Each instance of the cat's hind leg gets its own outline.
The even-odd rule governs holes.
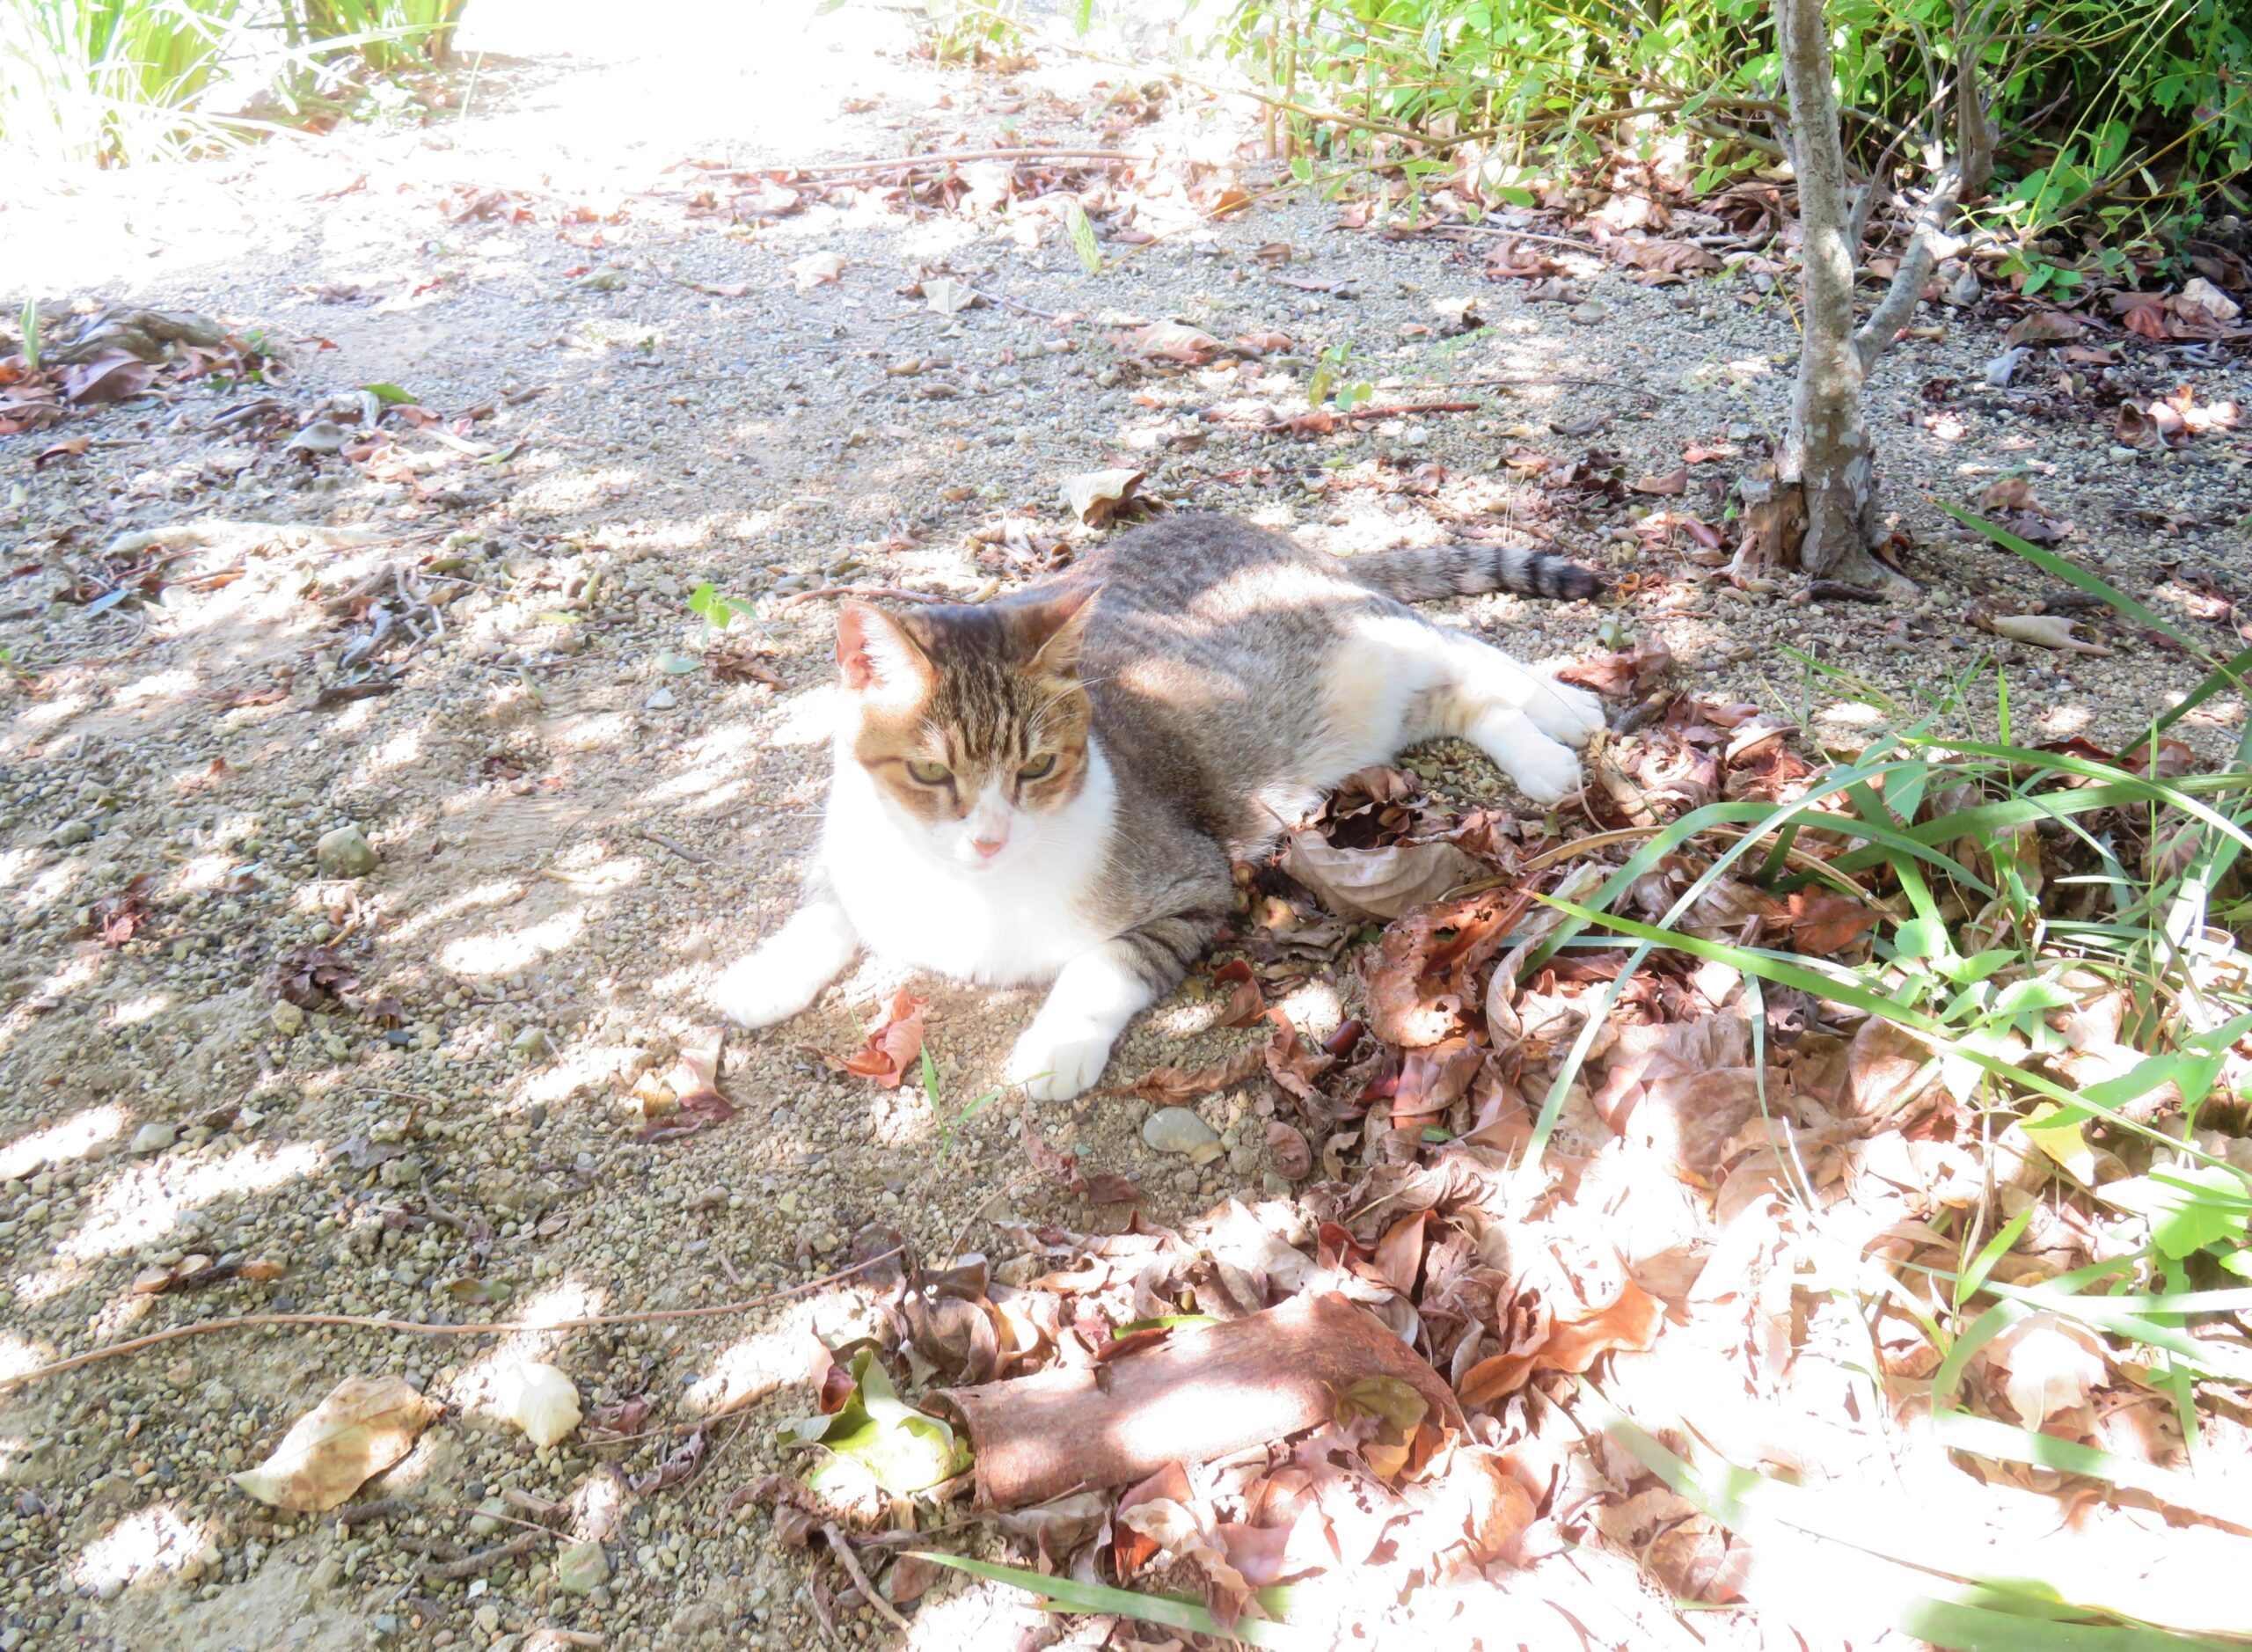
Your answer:
[[[823,881],[808,888],[802,903],[781,927],[720,975],[706,995],[712,1005],[736,1024],[754,1029],[786,1020],[801,1012],[850,965],[859,948],[860,939],[844,910]]]

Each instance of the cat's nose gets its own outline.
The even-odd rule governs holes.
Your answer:
[[[974,838],[971,845],[982,859],[990,859],[998,854],[1005,845],[1006,838],[1005,835],[995,839]]]

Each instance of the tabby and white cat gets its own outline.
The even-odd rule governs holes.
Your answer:
[[[1426,738],[1459,735],[1482,749],[1530,800],[1550,805],[1580,786],[1579,748],[1603,723],[1595,697],[1530,670],[1495,647],[1416,615],[1405,603],[1496,589],[1582,598],[1601,588],[1592,572],[1539,552],[1464,544],[1336,559],[1230,517],[1174,515],[1118,537],[1060,575],[983,605],[922,607],[896,616],[852,602],[840,611],[836,651],[846,691],[819,859],[795,915],[715,983],[713,1002],[737,1023],[764,1027],[805,1009],[864,947],[888,961],[985,985],[1054,983],[1005,1071],[1035,1099],[1065,1100],[1095,1083],[1127,1022],[1174,986],[1233,908],[1231,860],[1257,859],[1342,778]]]

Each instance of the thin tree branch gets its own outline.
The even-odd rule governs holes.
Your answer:
[[[1854,333],[1853,341],[1866,373],[1913,314],[1936,261],[1939,243],[1946,238],[1964,181],[1957,165],[1952,164],[1940,174],[1916,222],[1910,240],[1888,290],[1868,318]]]

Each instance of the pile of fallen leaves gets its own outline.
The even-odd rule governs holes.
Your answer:
[[[976,1521],[1072,1604],[1064,1582],[1197,1596],[1219,1630],[1276,1614],[1269,1584],[1330,1582],[1344,1590],[1292,1597],[1292,1629],[1327,1615],[1368,1633],[1468,1610],[1467,1582],[1554,1602],[1631,1597],[1636,1573],[1678,1600],[1744,1604],[1766,1553],[1669,1478],[1667,1444],[1863,1497],[1862,1463],[1913,1462],[1971,1565],[2035,1535],[2050,1475],[1992,1446],[1965,1466],[1920,1428],[1926,1412],[2095,1445],[2161,1473],[2184,1444],[2149,1366],[2065,1313],[2024,1314],[1941,1373],[1954,1273],[1992,1221],[2016,1217],[1988,1276],[2034,1283],[2121,1254],[2151,1207],[2124,1190],[2164,1183],[2148,1143],[2118,1132],[2014,1126],[1994,1152],[1975,1081],[1890,1021],[1677,951],[1651,954],[1621,990],[1627,953],[1600,945],[1541,952],[1562,918],[1537,895],[1583,899],[1661,825],[1710,801],[1801,798],[1813,769],[1785,725],[1668,690],[1662,646],[1593,660],[1576,675],[1627,706],[1593,754],[1586,805],[1603,830],[1567,839],[1496,808],[1448,813],[1413,775],[1381,767],[1355,776],[1262,866],[1244,869],[1242,911],[1210,980],[1215,1025],[1261,1034],[1215,1066],[1153,1071],[1129,1089],[1164,1106],[1232,1091],[1291,1195],[1227,1203],[1180,1227],[1153,1222],[1137,1189],[1022,1126],[1032,1170],[1108,1223],[999,1222],[1012,1255],[895,1267],[878,1295],[883,1334],[817,1359],[816,1410],[788,1436],[816,1454],[813,1473],[752,1485],[785,1541],[834,1556],[814,1586],[825,1619],[866,1597],[893,1616],[935,1575],[903,1497],[969,1500]],[[1735,875],[1713,880],[1673,921],[1678,932],[1850,961],[1896,914],[1885,893],[1839,874],[1780,895]],[[2075,1087],[2117,1078],[2141,1058],[2121,1041],[2131,995],[2084,972],[2051,1012],[2048,1074]],[[1943,847],[1984,875],[2065,887],[2075,841],[2030,830]],[[2158,1532],[2116,1500],[2081,1491],[2078,1516],[2108,1544],[2105,1576],[2162,1569]],[[1671,910],[1710,863],[1696,837],[1646,866],[1612,909],[1652,922]],[[896,1085],[920,1054],[923,1005],[902,995],[844,1067]],[[1350,1018],[1314,1045],[1270,1001],[1318,975],[1339,990]],[[2198,1332],[2223,1364],[2252,1366],[2252,1339],[2224,1319]],[[2091,758],[2178,775],[2188,755],[2087,751]],[[2209,1414],[2206,1442],[2241,1456],[2252,1431]],[[2059,1173],[2118,1195],[2041,1199]],[[1924,814],[1965,801],[1941,772]],[[919,1407],[900,1400],[886,1363],[925,1389]],[[2213,1151],[2252,1161],[2252,1141],[2207,1134]],[[2099,814],[2123,854],[2158,852]],[[1992,941],[2007,921],[1991,910],[1961,917]],[[1613,1403],[1641,1422],[1605,1432]],[[899,1243],[871,1230],[862,1255]]]
[[[74,312],[59,307],[40,313],[29,337],[18,337],[13,353],[0,358],[0,437],[58,425],[91,407],[164,393],[175,385],[219,376],[239,379],[264,374],[270,367],[263,345],[231,333],[213,319],[195,313],[101,306]],[[35,465],[84,450],[84,442],[72,437],[35,457]]]

